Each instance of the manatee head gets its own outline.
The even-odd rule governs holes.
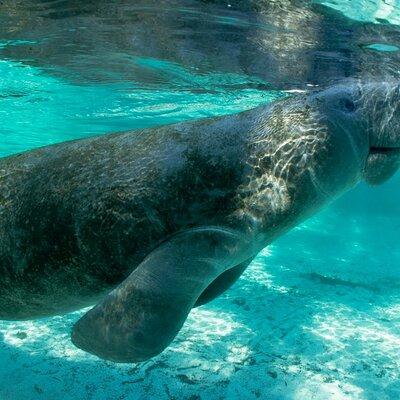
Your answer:
[[[362,83],[353,80],[327,89],[313,96],[314,101],[318,102],[318,107],[323,110],[324,115],[333,131],[345,133],[350,141],[355,157],[359,159],[361,171],[361,177],[368,183],[372,185],[381,184],[393,176],[400,166],[400,84],[394,81]]]

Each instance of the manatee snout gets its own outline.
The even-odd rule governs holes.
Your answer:
[[[340,139],[336,142],[341,146],[344,141],[349,140],[353,149],[353,155],[359,160],[362,176],[369,184],[374,185],[381,184],[394,175],[400,166],[400,84],[393,81],[361,83],[355,80],[350,80],[345,83],[331,87],[315,95],[312,99],[316,101],[324,116],[328,120],[331,127],[331,132]]]
[[[364,173],[364,177],[367,182],[372,185],[377,185],[383,183],[393,176],[400,167],[400,84],[391,82],[385,82],[377,86],[376,84],[367,86],[364,96],[365,100],[364,113],[368,122],[369,148],[369,152]]]
[[[396,173],[400,166],[400,149],[394,148],[371,148],[368,156],[364,173],[364,177],[367,183],[371,185],[378,185],[383,183],[392,177]]]

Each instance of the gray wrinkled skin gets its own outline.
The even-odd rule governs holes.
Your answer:
[[[296,96],[235,115],[178,124],[140,131],[112,134],[53,145],[0,160],[0,274],[0,319],[28,319],[63,313],[97,303],[74,327],[72,339],[77,346],[100,357],[118,362],[143,361],[161,352],[173,339],[183,324],[191,308],[211,300],[229,287],[240,275],[255,255],[275,238],[306,218],[362,179],[376,185],[389,178],[399,167],[399,87],[393,83],[346,83],[317,93]]]

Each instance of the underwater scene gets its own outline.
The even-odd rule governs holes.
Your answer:
[[[26,0],[4,0],[0,2],[0,356],[0,400],[137,400],[142,399],[393,400],[400,399],[400,174],[396,172],[400,164],[400,0]],[[142,203],[132,205],[131,191]],[[182,153],[189,160],[182,168]],[[132,179],[128,169],[139,171]],[[135,213],[135,226],[128,226]]]

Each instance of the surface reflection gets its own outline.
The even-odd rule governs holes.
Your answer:
[[[357,76],[386,75],[397,76],[398,52],[388,52],[378,55],[367,46],[375,43],[395,45],[400,43],[399,28],[395,26],[348,19],[338,11],[310,1],[287,0],[241,1],[213,0],[140,0],[133,2],[127,0],[109,1],[29,1],[19,2],[4,0],[0,6],[0,37],[7,39],[23,39],[28,41],[26,45],[3,48],[3,56],[16,59],[38,66],[56,69],[51,71],[81,81],[133,81],[145,85],[171,85],[168,74],[156,72],[138,63],[138,57],[169,61],[202,73],[214,71],[244,74],[261,78],[277,89],[303,88],[307,85],[324,85],[348,76]]]

